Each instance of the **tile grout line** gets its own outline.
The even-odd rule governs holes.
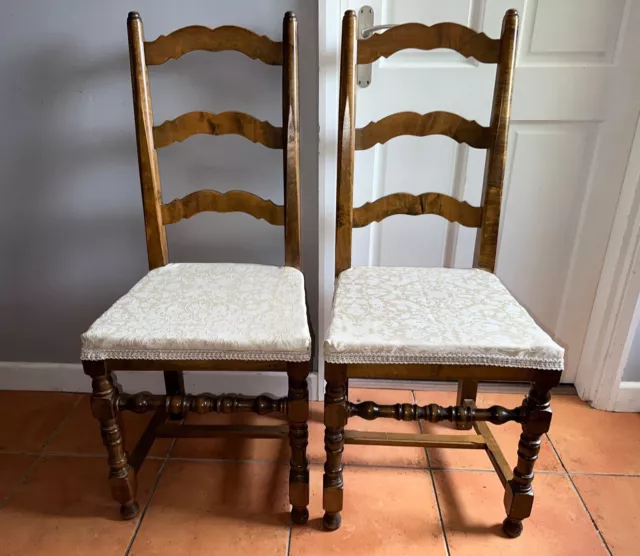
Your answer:
[[[599,537],[605,549],[610,556],[613,556],[613,554],[596,522],[587,505],[575,484],[571,475],[568,471],[560,455],[548,433],[544,433],[556,456],[560,462],[565,472],[567,478],[570,484],[591,521],[593,526]]]
[[[139,531],[160,481],[165,468],[169,461],[169,456],[175,444],[177,439],[173,438],[171,444],[168,449],[152,486],[147,500],[143,508],[140,512],[140,516],[132,534],[130,541],[125,551],[124,556],[128,556],[133,547]]]
[[[172,461],[215,463],[242,463],[276,465],[288,465],[288,462],[275,460],[236,459],[187,457],[168,457]],[[594,477],[615,477],[640,478],[640,474],[636,473],[576,472],[542,470],[536,471],[536,475],[562,475]],[[86,453],[59,451],[54,451],[41,454],[45,457],[98,458],[106,458],[106,453]],[[344,467],[391,469],[414,470],[425,469],[421,467],[395,465],[388,465],[353,463],[345,463]],[[448,472],[495,473],[494,469],[472,468],[432,467],[433,471]],[[38,452],[15,450],[0,450],[0,456],[7,455],[29,455],[37,457],[42,455]],[[164,461],[166,456],[155,456],[149,455],[144,460]],[[323,461],[310,461],[309,465],[323,465]]]
[[[288,528],[288,535],[287,539],[285,556],[290,556],[291,546],[292,535],[293,523],[290,516]]]
[[[430,478],[435,501],[444,544],[445,552],[447,556],[451,556],[451,553],[445,527],[438,495],[435,482],[434,471],[431,464],[428,448],[425,447],[424,450]],[[411,390],[411,394],[416,405],[418,403],[415,395],[415,391]],[[418,419],[418,424],[420,432],[423,433],[422,424]]]
[[[275,460],[238,459],[187,457],[169,457],[170,461],[200,463],[242,463],[286,466],[289,462]],[[577,472],[542,470],[535,470],[536,475],[569,475],[573,477],[611,477],[640,478],[640,474],[634,473]],[[86,453],[59,451],[54,451],[41,454],[45,457],[93,458],[102,459],[106,457],[106,453]],[[388,465],[357,463],[345,463],[344,467],[412,470],[418,470],[426,468],[407,465]],[[495,473],[494,469],[474,468],[432,467],[433,471],[444,472],[483,473]],[[23,455],[40,456],[39,452],[15,450],[0,450],[0,456],[7,455]],[[145,457],[145,461],[165,461],[165,456],[150,456]],[[323,461],[310,461],[308,465],[323,466]]]
[[[36,456],[32,463],[27,468],[0,502],[0,510],[6,505],[16,490],[23,484],[24,484],[38,462],[45,456],[44,452],[59,432],[63,425],[67,423],[71,415],[80,404],[84,396],[79,396],[77,401],[72,406],[67,413],[56,426],[42,446],[39,452],[18,452],[12,455],[19,455],[23,453],[27,455],[32,455]]]
[[[80,395],[77,400],[73,405],[73,406],[61,421],[51,434],[48,439],[43,446],[41,450],[42,455],[48,447],[52,442],[58,435],[63,426],[67,423],[71,416],[75,411],[81,403],[85,396],[86,395]]]
[[[20,486],[24,483],[32,471],[36,464],[40,459],[39,457],[36,457],[27,468],[23,474],[19,478],[9,490],[3,499],[0,500],[0,510],[2,510],[11,497],[18,488]]]
[[[640,474],[635,474],[613,473],[595,472],[591,473],[587,472],[568,472],[569,475],[573,477],[575,476],[580,477],[580,476],[595,477],[619,477],[636,478],[640,478]]]

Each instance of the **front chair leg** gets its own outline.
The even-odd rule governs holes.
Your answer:
[[[346,365],[326,364],[326,382],[324,423],[325,421],[325,449],[326,455],[325,472],[323,478],[323,508],[325,512],[323,519],[323,525],[326,530],[333,531],[338,529],[341,524],[341,513],[343,506],[343,478],[342,455],[344,447],[344,427],[347,421],[346,401],[347,383]]]
[[[508,482],[505,492],[504,502],[507,516],[503,523],[503,530],[506,535],[512,538],[519,537],[523,530],[522,521],[531,515],[534,498],[532,483],[534,476],[534,466],[538,457],[543,436],[550,428],[552,413],[550,405],[551,394],[547,385],[541,384],[535,384],[531,389],[523,405],[527,410],[529,416],[522,426],[523,431],[520,437],[518,448],[518,461],[514,473],[513,479]]]
[[[291,514],[292,521],[297,524],[303,525],[307,523],[309,516],[308,506],[309,502],[309,478],[308,461],[306,453],[308,442],[308,432],[309,398],[307,381],[308,371],[308,363],[288,363],[287,368],[289,386],[287,404],[287,410],[289,425],[289,438],[291,451],[289,485],[290,503],[292,507]]]
[[[124,448],[123,432],[119,423],[118,412],[116,405],[118,392],[114,386],[113,379],[110,372],[106,370],[102,362],[83,362],[84,372],[92,378],[92,389],[91,406],[93,415],[100,423],[102,438],[108,454],[108,462],[110,469],[109,480],[113,499],[121,504],[120,512],[123,519],[129,520],[137,516],[140,509],[136,500],[137,482],[135,471],[129,464],[127,454]]]

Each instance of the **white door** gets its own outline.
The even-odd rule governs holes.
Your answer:
[[[341,0],[341,12],[368,4],[374,9],[375,24],[458,22],[499,38],[504,11],[515,7],[520,15],[520,32],[498,260],[496,273],[544,327],[567,349],[567,367],[562,381],[574,381],[614,214],[640,108],[640,2],[618,0],[384,0]],[[451,51],[406,50],[374,64],[370,87],[356,89],[358,128],[394,112],[447,110],[488,126],[496,65],[480,64]],[[354,206],[393,192],[442,192],[479,205],[485,153],[447,138],[433,136],[425,138],[402,137],[356,154]],[[476,232],[432,215],[416,217],[398,215],[363,229],[354,230],[353,265],[432,266],[471,267]],[[333,246],[321,245],[321,249],[333,254]],[[323,279],[332,280],[325,267]],[[331,303],[325,293],[324,305]]]

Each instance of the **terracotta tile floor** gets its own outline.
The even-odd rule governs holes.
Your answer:
[[[521,538],[510,540],[501,535],[503,489],[483,452],[446,450],[352,446],[345,448],[345,504],[342,529],[332,534],[321,531],[323,439],[322,404],[313,404],[310,426],[311,496],[309,526],[290,526],[287,497],[288,447],[278,440],[205,440],[157,441],[139,476],[141,518],[123,523],[109,494],[106,464],[96,422],[91,417],[87,396],[61,393],[0,392],[0,552],[1,556],[64,555],[223,555],[228,556],[365,554],[370,555],[548,555],[639,555],[640,501],[640,415],[597,412],[573,396],[555,396],[552,432],[544,439],[534,485],[538,497]],[[453,393],[351,389],[350,398],[385,403],[409,402],[451,404],[456,400]],[[418,432],[418,424],[381,420],[373,423],[352,418],[349,429]],[[509,461],[514,463],[519,426],[512,424],[492,428]],[[478,405],[518,406],[522,396],[510,394],[480,394]],[[131,434],[125,442],[130,449],[151,416],[126,414],[125,425]],[[424,432],[457,433],[444,425],[422,425]],[[222,422],[218,416],[190,416],[189,421]],[[261,424],[274,422],[268,417],[244,416],[247,422]]]

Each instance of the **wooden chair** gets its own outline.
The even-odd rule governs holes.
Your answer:
[[[85,373],[93,379],[92,412],[99,422],[108,457],[112,495],[121,505],[121,516],[127,520],[137,516],[136,476],[155,438],[243,437],[289,439],[291,450],[289,490],[293,522],[304,523],[308,520],[309,482],[306,450],[308,439],[308,397],[307,378],[312,353],[300,253],[298,46],[296,17],[291,11],[284,16],[282,43],[239,27],[225,26],[212,29],[198,26],[186,27],[150,42],[144,42],[142,21],[137,13],[129,13],[128,30],[138,154],[150,272],[93,324],[82,337],[82,360]],[[195,50],[235,50],[262,62],[283,67],[283,126],[278,128],[237,111],[218,114],[192,112],[154,127],[147,67],[175,59]],[[199,191],[164,205],[162,201],[156,150],[199,133],[239,135],[270,148],[284,150],[284,207],[244,191]],[[203,211],[243,212],[284,228],[285,267],[239,264],[168,264],[165,227]],[[262,370],[287,372],[289,388],[287,397],[185,394],[182,370],[201,371],[230,370],[245,371]],[[278,412],[288,421],[288,426],[202,426],[165,422],[182,418],[190,411],[199,413]],[[112,370],[164,371],[166,395],[124,394],[114,385]],[[131,455],[124,452],[120,411],[156,412]]]
[[[503,525],[504,533],[515,538],[522,532],[522,521],[530,515],[533,501],[533,472],[542,437],[550,428],[550,389],[559,383],[565,353],[533,320],[494,275],[515,58],[518,17],[516,10],[509,10],[504,17],[501,39],[493,39],[455,23],[442,23],[430,27],[414,23],[399,25],[370,39],[356,40],[356,14],[349,10],[343,18],[340,77],[337,198],[336,281],[331,320],[324,344],[326,366],[325,421],[324,528],[334,530],[340,526],[343,503],[342,452],[345,444],[354,444],[485,449],[504,486],[507,517]],[[447,112],[394,114],[360,129],[355,129],[355,64],[368,64],[406,48],[429,50],[444,47],[486,63],[497,63],[495,90],[489,128]],[[445,135],[476,148],[488,149],[482,207],[474,207],[443,194],[428,193],[417,196],[398,192],[353,209],[354,151],[366,149],[401,135],[427,136],[435,134]],[[435,214],[466,226],[479,228],[474,269],[438,269],[363,267],[351,268],[352,230],[396,214]],[[406,404],[382,405],[368,401],[355,404],[348,401],[348,378],[458,380],[457,406],[451,407]],[[352,415],[366,419],[389,418],[407,421],[450,421],[462,429],[475,428],[476,435],[423,435],[346,431],[345,426]],[[511,410],[497,406],[482,410],[475,405],[479,380],[532,382],[531,390],[521,406]],[[510,421],[522,423],[517,466],[512,472],[486,423],[502,424]]]

